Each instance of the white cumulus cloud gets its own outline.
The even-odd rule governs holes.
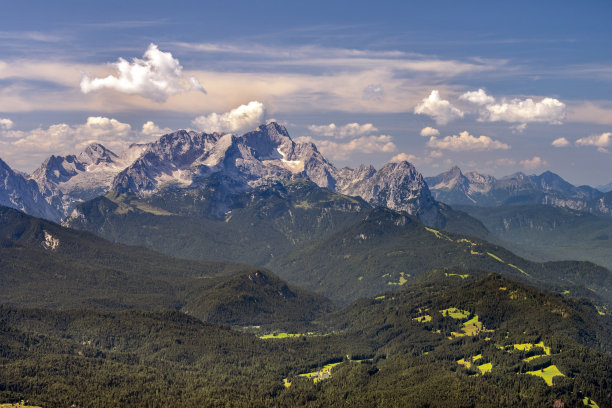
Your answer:
[[[22,130],[6,130],[0,131],[0,148],[3,153],[13,158],[14,163],[24,168],[31,169],[40,164],[44,159],[53,154],[65,154],[76,153],[83,150],[86,146],[92,143],[100,143],[112,150],[119,152],[130,143],[140,141],[141,135],[133,131],[130,125],[111,118],[97,116],[87,117],[86,123],[71,125],[64,123],[54,124],[46,128],[41,127],[26,131]]]
[[[342,126],[338,126],[333,123],[326,125],[312,125],[308,126],[309,131],[318,136],[341,138],[355,137],[369,134],[378,131],[376,127],[370,123],[363,124],[355,123],[350,123]]]
[[[486,92],[482,89],[478,89],[477,91],[473,91],[467,92],[461,95],[459,99],[465,100],[474,104],[479,105],[484,105],[491,104],[495,102],[495,98],[486,94]]]
[[[335,160],[343,160],[349,158],[350,154],[356,152],[368,154],[384,152],[392,152],[397,149],[396,145],[392,142],[392,137],[388,135],[371,135],[358,137],[346,142],[338,142],[328,139],[314,139],[308,136],[296,138],[298,142],[313,142],[321,152],[326,156]]]
[[[457,135],[447,136],[441,139],[432,136],[427,143],[428,146],[432,148],[455,151],[477,151],[494,150],[498,149],[505,150],[510,148],[510,146],[506,144],[483,135],[477,137],[470,135],[466,130]]]
[[[172,129],[168,128],[161,128],[152,121],[148,121],[142,125],[141,134],[145,136],[159,136],[173,132],[172,131]]]
[[[552,124],[561,124],[565,118],[566,112],[566,105],[558,100],[553,98],[545,98],[538,102],[530,98],[522,100],[518,99],[514,99],[497,104],[487,104],[480,112],[480,121],[487,121],[492,122],[499,121],[524,123],[539,122],[546,122]]]
[[[265,108],[263,104],[257,101],[252,101],[245,105],[241,105],[231,111],[220,114],[214,113],[197,117],[191,122],[198,130],[206,132],[220,132],[237,133],[254,129],[265,121]]]
[[[14,124],[13,121],[7,118],[0,118],[0,129],[4,129],[7,130],[12,128]]]
[[[534,156],[533,158],[520,161],[520,163],[525,169],[529,170],[533,170],[547,165],[548,163],[540,157],[538,156]]]
[[[578,139],[575,143],[579,146],[594,146],[600,148],[604,148],[609,147],[612,143],[612,133],[607,132],[599,135],[594,135]]]
[[[400,162],[405,161],[413,163],[414,162],[418,161],[418,157],[412,154],[403,153],[399,153],[391,158],[389,162]]]
[[[570,145],[570,143],[565,137],[561,137],[556,139],[552,142],[552,146],[555,147],[566,147]]]
[[[191,90],[195,90],[206,93],[204,89],[198,80],[194,77],[184,78],[181,65],[178,60],[174,58],[170,52],[163,52],[154,44],[150,44],[142,59],[134,58],[131,63],[122,58],[112,65],[116,68],[118,74],[100,78],[91,78],[87,75],[83,75],[80,85],[82,93],[88,93],[104,89],[113,89],[122,93],[139,95],[158,102],[164,102],[169,96]]]
[[[612,133],[607,132],[599,135],[594,135],[578,139],[575,143],[579,146],[592,146],[596,147],[599,152],[605,153],[609,152],[607,148],[612,145]]]
[[[452,105],[449,101],[441,99],[438,90],[432,90],[429,96],[421,101],[414,109],[414,114],[424,114],[431,117],[440,125],[444,125],[455,119],[463,117],[464,113]]]
[[[440,134],[439,130],[429,126],[424,128],[420,131],[420,135],[424,137],[436,136]]]

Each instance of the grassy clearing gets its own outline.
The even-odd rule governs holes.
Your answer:
[[[535,344],[531,343],[515,344],[513,346],[515,350],[525,351],[529,351],[533,348],[535,347],[539,347],[543,349],[545,355],[550,355],[551,351],[550,347],[545,346],[542,340],[540,342]]]
[[[311,372],[309,373],[299,374],[300,377],[305,377],[313,380],[314,383],[331,377],[332,368],[342,363],[340,362],[337,363],[334,363],[326,365],[321,369],[317,371]]]
[[[531,277],[531,275],[525,272],[525,271],[518,267],[512,264],[509,264],[507,265],[517,270],[523,274],[529,277]]]
[[[559,370],[554,364],[550,366],[540,370],[526,372],[525,374],[537,376],[543,378],[548,386],[553,386],[553,378],[557,376],[566,376],[563,374]]]
[[[389,282],[386,284],[393,286],[401,286],[408,282],[407,277],[410,277],[410,275],[403,272],[401,272],[400,275],[399,282]]]
[[[467,360],[463,359],[458,360],[457,363],[464,366],[469,369],[473,366],[475,366],[475,362],[481,359],[482,359],[482,355],[478,353],[478,355],[472,357]],[[489,373],[492,369],[492,363],[487,363],[476,366],[481,373],[482,374]]]
[[[439,231],[428,227],[425,227],[426,230],[432,233],[439,239],[448,240],[446,241],[454,242],[452,239]]]
[[[294,338],[304,336],[316,336],[315,333],[310,332],[308,333],[287,333],[281,332],[279,333],[272,333],[264,335],[259,337],[261,339],[275,339]]]
[[[584,397],[582,401],[584,405],[593,408],[599,408],[598,404],[594,402],[594,401],[587,397]]]
[[[485,374],[486,373],[491,372],[493,365],[492,367],[492,363],[487,363],[485,364],[479,365],[478,368],[480,370],[481,374]]]
[[[487,252],[488,255],[494,259],[500,262],[505,264],[505,262],[499,257],[489,252]]]
[[[451,308],[440,310],[440,313],[445,317],[450,317],[456,319],[465,319],[469,317],[470,312],[451,307]]]
[[[469,277],[469,274],[463,274],[449,273],[445,273],[446,278],[447,277],[451,277],[456,276],[462,278],[460,279],[465,279]]]
[[[420,323],[426,323],[432,321],[432,316],[428,315],[424,315],[411,319],[414,320],[415,320]]]
[[[474,315],[471,319],[463,323],[462,332],[451,332],[452,337],[475,336],[481,333],[486,332],[492,332],[495,330],[487,330],[479,319],[478,315]]]

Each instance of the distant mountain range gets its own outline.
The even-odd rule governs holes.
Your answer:
[[[347,195],[360,197],[370,204],[404,211],[417,216],[427,224],[439,227],[445,223],[436,200],[451,205],[495,206],[509,204],[542,204],[563,207],[612,216],[612,193],[586,186],[575,187],[554,173],[546,172],[538,176],[519,173],[499,179],[474,172],[464,173],[457,166],[437,176],[425,178],[408,162],[388,163],[378,170],[368,165],[338,169],[320,153],[313,143],[294,143],[285,128],[277,123],[270,123],[240,136],[217,133],[203,133],[181,130],[163,136],[153,143],[131,145],[120,156],[99,144],[93,144],[77,155],[51,156],[28,177],[12,170],[0,160],[0,203],[57,222],[71,214],[76,205],[112,191],[144,197],[169,189],[191,189],[210,184],[210,177],[216,177],[219,185],[215,208],[219,215],[232,209],[231,196],[271,182],[297,178],[309,180],[321,187]]]
[[[434,177],[429,177],[425,179],[435,199],[450,205],[489,207],[508,205],[537,204],[568,208],[608,216],[612,215],[612,193],[605,193],[589,186],[582,186],[576,187],[550,171],[545,172],[539,175],[526,175],[522,173],[518,173],[498,179],[491,176],[472,172],[464,173],[456,166]]]
[[[226,200],[233,194],[251,189],[270,182],[295,178],[305,178],[322,187],[348,195],[361,197],[372,205],[382,205],[417,216],[433,226],[442,223],[440,211],[421,174],[409,162],[389,163],[377,171],[371,166],[337,169],[322,155],[313,143],[297,143],[292,140],[284,127],[271,122],[241,136],[217,133],[201,133],[182,130],[162,136],[157,142],[141,145],[132,145],[120,156],[98,144],[93,144],[78,155],[51,156],[28,178],[16,174],[5,165],[0,176],[3,183],[0,193],[7,197],[1,203],[57,222],[70,214],[76,205],[113,190],[121,194],[128,193],[143,197],[168,189],[190,189],[209,184],[212,176],[218,180],[219,186],[215,209],[220,214],[230,211],[232,203]]]

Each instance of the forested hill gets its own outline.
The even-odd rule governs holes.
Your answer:
[[[185,309],[192,315],[211,322],[244,325],[257,325],[283,322],[290,327],[302,325],[316,317],[333,309],[333,305],[328,299],[305,290],[288,285],[265,269],[237,263],[182,260],[142,248],[112,243],[86,232],[72,230],[47,221],[31,217],[10,208],[0,207],[0,278],[3,283],[0,287],[0,303],[26,307],[44,307],[61,309],[86,307],[107,310],[139,309],[152,311]]]
[[[610,407],[612,360],[610,356],[610,316],[600,315],[592,304],[563,298],[492,274],[450,270],[423,277],[418,284],[360,301],[320,321],[317,331],[261,339],[256,335],[205,323],[179,312],[104,312],[88,310],[56,311],[0,307],[0,398],[5,401],[23,400],[45,407],[171,406],[250,407],[406,406],[483,407],[515,406],[550,407],[558,400],[568,406],[583,406],[583,401],[596,403],[600,407]],[[315,383],[305,375],[319,370],[330,363],[333,367],[327,376]]]

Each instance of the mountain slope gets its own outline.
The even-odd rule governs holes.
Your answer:
[[[90,145],[82,152],[77,155],[59,156],[52,156],[43,162],[40,167],[31,174],[30,179],[36,182],[41,193],[49,204],[54,207],[59,214],[50,220],[57,221],[69,214],[77,204],[104,194],[108,191],[115,176],[140,154],[145,147],[144,145],[133,144],[119,156],[98,143]]]
[[[608,268],[612,268],[612,221],[608,218],[564,208],[539,205],[517,205],[515,206],[485,207],[459,207],[464,211],[483,222],[489,231],[501,241],[511,245],[511,249],[532,258],[543,260],[565,260],[569,259],[586,260],[602,265]]]
[[[334,300],[345,303],[361,296],[371,296],[388,288],[398,287],[433,269],[453,267],[468,268],[498,272],[513,278],[533,283],[545,288],[570,290],[575,296],[600,296],[608,302],[612,301],[612,271],[587,262],[564,262],[536,263],[520,258],[504,248],[477,239],[428,228],[413,217],[386,209],[378,208],[369,213],[363,220],[320,240],[305,244],[285,255],[272,260],[268,266],[286,280],[330,297]]]
[[[26,212],[35,216],[51,219],[57,218],[59,215],[57,211],[46,202],[43,196],[38,190],[36,183],[13,171],[5,162],[0,159],[0,205],[17,209]]]
[[[185,306],[192,315],[220,323],[249,325],[254,324],[268,324],[277,320],[287,327],[298,326],[332,309],[333,305],[326,299],[303,290],[290,287],[269,272],[250,266],[227,262],[188,261],[167,256],[142,248],[110,243],[89,233],[67,229],[47,221],[31,217],[12,209],[0,206],[0,278],[3,284],[0,290],[0,303],[21,306],[59,308],[91,307],[106,310],[141,309],[148,310],[181,309]],[[252,285],[236,284],[248,280]],[[254,281],[249,280],[250,276],[260,277]],[[255,308],[248,303],[256,302]]]
[[[55,311],[0,307],[0,341],[3,346],[0,373],[7,387],[0,389],[0,398],[9,401],[25,400],[45,406],[77,405],[94,407],[155,405],[264,407],[327,406],[437,406],[454,407],[479,406],[514,406],[549,407],[558,400],[567,406],[581,406],[584,399],[595,401],[600,407],[608,407],[612,361],[607,351],[611,336],[609,316],[600,316],[591,304],[562,298],[500,277],[471,271],[468,279],[432,273],[415,285],[371,299],[363,299],[321,321],[319,330],[328,330],[326,334],[263,340],[255,336],[206,323],[177,312],[101,312],[89,310]],[[335,364],[329,375],[315,383],[301,374],[313,372],[330,363]],[[532,373],[552,367],[559,373],[548,383]],[[461,334],[469,321],[477,329]]]
[[[166,189],[162,193],[143,198],[126,195],[108,195],[78,206],[72,217],[66,221],[66,225],[94,232],[108,239],[125,243],[142,245],[183,258],[230,260],[262,265],[300,243],[319,238],[355,221],[371,208],[365,201],[320,188],[311,182],[301,179],[258,187],[240,194],[229,194],[226,189],[227,181],[214,177],[207,179],[209,183],[200,189]],[[231,203],[232,210],[219,216],[221,202]]]

